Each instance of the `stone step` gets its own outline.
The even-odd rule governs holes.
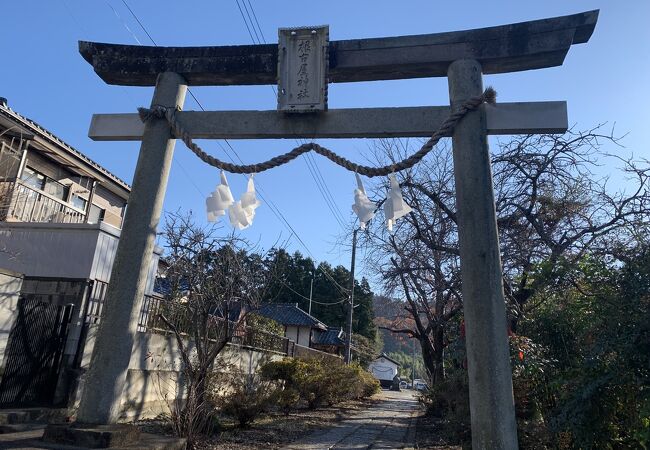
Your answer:
[[[38,423],[61,422],[67,422],[72,415],[69,409],[63,408],[13,408],[11,409],[0,409],[0,425],[18,424],[25,423]]]
[[[13,433],[0,434],[0,448],[12,448],[17,449],[40,450],[50,449],[57,450],[88,450],[90,447],[83,447],[58,443],[43,442],[42,437],[45,425],[41,424],[39,425],[31,425],[34,429],[12,432]],[[151,434],[145,433],[141,433],[137,441],[123,446],[111,447],[110,450],[186,450],[186,439]],[[20,425],[13,425],[17,427]]]
[[[21,433],[29,431],[40,430],[44,430],[46,424],[38,423],[17,423],[15,424],[6,424],[0,425],[0,434],[8,434]]]

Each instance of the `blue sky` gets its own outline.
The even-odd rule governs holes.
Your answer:
[[[502,101],[567,100],[570,124],[583,129],[602,122],[615,123],[618,133],[629,133],[622,143],[637,156],[648,156],[646,133],[650,119],[650,91],[647,85],[650,72],[650,2],[643,0],[611,1],[467,1],[447,2],[425,1],[250,1],[267,42],[277,42],[277,27],[329,24],[331,40],[440,32],[490,26],[601,9],[598,25],[589,43],[572,47],[563,67],[485,77],[485,84],[494,85]],[[132,179],[139,143],[93,142],[87,136],[91,114],[101,112],[134,112],[138,106],[148,106],[153,89],[105,85],[77,52],[77,40],[152,45],[149,39],[121,0],[22,0],[3,3],[2,49],[4,55],[0,81],[0,96],[7,97],[11,108],[32,118],[128,182]],[[241,234],[267,248],[277,241],[289,238],[288,248],[337,264],[349,265],[349,248],[335,245],[343,230],[325,202],[303,157],[286,166],[255,176],[264,193],[299,236],[299,240],[267,203],[258,209],[254,225]],[[126,0],[156,43],[163,46],[248,44],[252,43],[236,0],[201,1]],[[444,105],[448,103],[446,79],[445,78],[330,85],[329,107]],[[218,182],[218,172],[200,162],[181,143],[177,144],[164,210],[193,210],[202,222],[204,218],[204,198]],[[271,86],[247,87],[192,88],[194,93],[206,109],[273,109],[277,106]],[[352,222],[354,175],[315,155],[314,160],[336,207],[345,221]],[[293,140],[277,141],[231,141],[231,145],[245,162],[256,162],[284,152],[296,145]],[[370,140],[322,141],[352,159],[362,161],[372,145]],[[235,197],[245,190],[245,178],[231,174],[229,178]],[[203,140],[203,148],[224,159],[223,144]],[[189,95],[184,109],[199,109]]]

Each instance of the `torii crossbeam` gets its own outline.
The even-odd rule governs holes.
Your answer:
[[[562,102],[487,104],[466,115],[453,131],[453,149],[468,364],[473,448],[478,449],[517,449],[517,442],[502,277],[487,134],[554,133],[567,130],[566,104]],[[599,11],[591,11],[574,15],[474,30],[435,34],[329,42],[323,55],[329,83],[448,76],[451,108],[483,92],[482,73],[493,74],[560,66],[572,44],[586,43],[593,32]],[[136,114],[94,115],[90,135],[95,140],[142,140],[132,190],[100,326],[78,415],[79,422],[102,424],[117,421],[139,311],[171,163],[175,139],[167,121],[158,117],[142,124]],[[103,80],[110,84],[156,87],[151,105],[181,109],[188,85],[240,85],[275,84],[282,61],[277,44],[213,47],[152,47],[80,42],[80,52]],[[323,138],[429,136],[449,113],[450,107],[424,107],[327,110],[326,103],[320,111],[300,114],[275,111],[249,111],[179,112],[176,117],[193,138],[261,139],[276,138]]]

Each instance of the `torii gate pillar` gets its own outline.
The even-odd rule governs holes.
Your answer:
[[[122,393],[132,352],[134,339],[137,330],[138,316],[148,277],[155,242],[157,226],[160,218],[176,140],[173,136],[169,125],[165,119],[151,119],[146,124],[135,172],[133,185],[105,300],[102,322],[111,326],[100,326],[95,340],[90,368],[85,380],[83,393],[76,422],[87,424],[112,424],[118,421],[122,399]],[[175,73],[167,72],[159,74],[151,104],[177,108],[182,108],[187,88],[184,78]]]
[[[518,449],[515,413],[504,297],[490,157],[487,139],[485,107],[480,107],[477,111],[469,113],[456,127],[453,136],[453,154],[460,253],[464,315],[466,326],[466,346],[468,366],[471,423],[473,449]],[[457,60],[449,66],[448,77],[451,106],[459,105],[464,101],[483,92],[481,64],[474,60]]]

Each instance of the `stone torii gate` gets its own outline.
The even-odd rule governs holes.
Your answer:
[[[106,83],[131,86],[155,86],[152,106],[178,109],[175,118],[192,138],[227,139],[429,137],[456,106],[483,93],[482,74],[495,74],[560,66],[572,44],[587,43],[596,25],[598,10],[573,15],[488,28],[436,34],[328,42],[327,31],[311,31],[312,44],[323,47],[310,70],[325,81],[307,102],[301,102],[298,90],[306,81],[292,77],[292,58],[300,57],[285,54],[294,34],[305,30],[281,31],[279,44],[211,47],[152,47],[80,42],[80,52]],[[473,449],[515,449],[517,441],[501,266],[487,134],[561,133],[567,130],[566,102],[485,104],[464,117],[452,133],[469,379]],[[111,424],[117,421],[138,316],[168,178],[176,138],[165,118],[153,118],[144,123],[134,114],[94,114],[89,135],[94,140],[142,140],[141,147],[124,224],[99,329],[77,419],[80,424]],[[327,110],[327,83],[399,79],[448,76],[451,106]],[[187,86],[256,85],[277,84],[280,77],[278,111],[182,111]],[[282,98],[288,92],[296,95]]]

